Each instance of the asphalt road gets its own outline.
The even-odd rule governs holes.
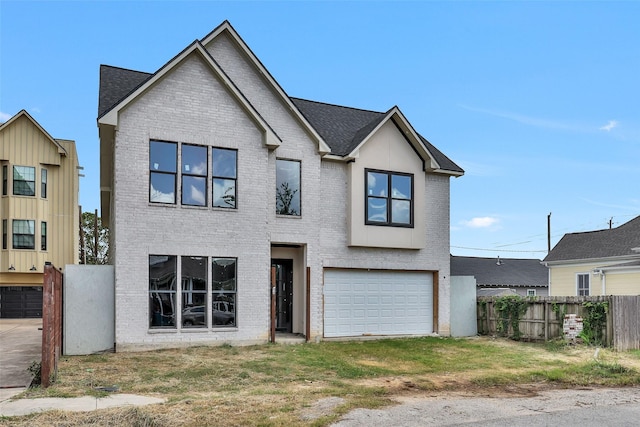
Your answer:
[[[459,426],[525,426],[529,427],[546,426],[571,426],[590,427],[613,426],[640,426],[640,388],[633,388],[606,389],[556,390],[545,391],[534,397],[495,398],[479,397],[441,397],[405,399],[400,405],[378,410],[357,409],[349,413],[332,426],[337,427],[383,426],[388,427]]]

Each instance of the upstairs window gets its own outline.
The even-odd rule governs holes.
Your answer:
[[[7,249],[7,243],[8,245],[7,236],[8,231],[7,228],[7,221],[8,220],[4,219],[2,221],[2,249]]]
[[[35,221],[31,220],[13,220],[13,249],[35,249]]]
[[[590,294],[590,278],[589,274],[578,274],[577,277],[577,295],[580,296],[589,296]]]
[[[276,213],[282,215],[301,216],[301,178],[300,173],[301,169],[301,165],[300,161],[277,159],[276,162]]]
[[[7,195],[8,187],[8,169],[7,165],[3,165],[2,168],[2,175],[3,173],[2,180],[2,195],[6,196]]]
[[[35,167],[21,166],[13,166],[13,194],[16,195],[31,196],[35,196]]]
[[[365,224],[370,225],[379,225],[405,227],[413,227],[413,211],[414,207],[413,196],[413,175],[409,174],[375,170],[365,169],[365,185],[366,193],[365,216]]]
[[[42,168],[44,169],[41,169],[41,198],[46,198],[47,196],[47,179],[48,181],[47,174],[47,169]]]
[[[47,248],[47,223],[45,222],[41,222],[41,250],[46,252]]]
[[[193,206],[207,206],[207,163],[207,147],[183,144],[181,148],[182,158],[182,204]]]
[[[213,199],[213,207],[224,208],[236,208],[236,195],[237,167],[237,151],[232,149],[212,148],[212,177]]]
[[[173,143],[156,141],[150,141],[150,202],[155,203],[176,204],[177,151],[177,144]]]

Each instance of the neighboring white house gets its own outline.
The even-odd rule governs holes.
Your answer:
[[[550,295],[557,296],[640,295],[640,215],[630,221],[615,228],[594,231],[565,234],[543,261],[550,269]]]
[[[112,263],[115,267],[115,332],[117,351],[162,347],[219,343],[250,344],[294,334],[313,340],[342,337],[450,334],[449,178],[463,175],[464,171],[417,133],[397,106],[380,113],[289,97],[226,20],[203,39],[195,41],[153,74],[101,65],[98,122],[101,147],[101,206],[103,220],[110,226]]]

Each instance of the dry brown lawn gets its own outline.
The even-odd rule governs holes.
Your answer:
[[[632,385],[640,383],[640,358],[637,353],[617,353],[604,349],[598,351],[598,365],[607,368],[604,374],[592,375],[595,349],[584,346],[564,346],[560,348],[483,337],[468,339],[421,338],[342,343],[305,344],[293,346],[269,345],[246,347],[197,347],[136,353],[105,354],[61,358],[57,380],[49,389],[30,389],[23,398],[109,395],[98,388],[115,387],[119,392],[166,398],[167,403],[142,407],[126,407],[82,413],[55,411],[23,417],[0,418],[0,424],[23,426],[41,425],[48,426],[192,426],[215,425],[236,426],[257,425],[274,426],[307,425],[328,425],[353,408],[360,407],[372,408],[393,404],[398,398],[441,395],[445,393],[458,395],[509,396],[526,396],[551,387]]]

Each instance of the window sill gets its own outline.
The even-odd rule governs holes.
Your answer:
[[[276,214],[276,218],[289,218],[298,219],[302,219],[302,216],[300,215],[290,215]]]
[[[151,329],[148,329],[148,333],[151,334],[167,333],[171,333],[173,334],[177,333],[177,329],[173,328],[155,328]]]

